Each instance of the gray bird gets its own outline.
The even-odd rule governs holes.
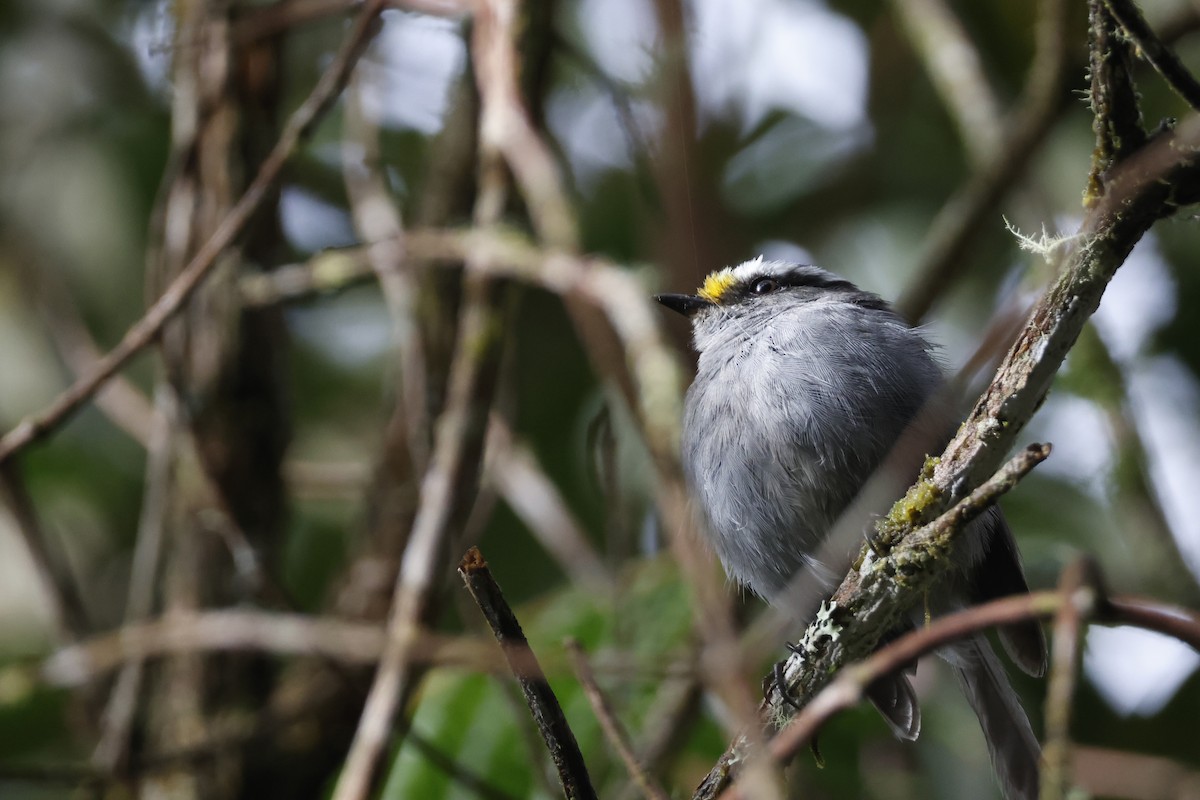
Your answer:
[[[729,576],[775,605],[785,605],[784,591],[800,572],[809,574],[828,591],[850,561],[823,563],[819,555],[833,526],[944,382],[931,345],[878,296],[818,267],[766,261],[761,258],[710,274],[696,295],[662,294],[654,299],[691,319],[699,370],[687,394],[682,453],[686,478],[704,516],[712,543]],[[984,732],[994,769],[1007,800],[1037,799],[1040,748],[1014,690],[987,639],[980,634],[938,653],[951,664]],[[994,508],[965,531],[955,555],[958,568],[932,602],[937,613],[1028,590],[1014,540],[1001,512]],[[868,693],[898,736],[915,740],[920,728],[920,711],[907,677],[900,673],[873,685]],[[1040,625],[1029,623],[1002,628],[1000,641],[1021,670],[1038,677],[1045,671],[1046,649]],[[920,470],[920,453],[899,471],[911,482]],[[949,439],[944,433],[929,440],[935,446]]]

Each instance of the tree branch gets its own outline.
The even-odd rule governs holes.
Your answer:
[[[1103,191],[1082,224],[1078,242],[1057,282],[1047,290],[986,391],[947,448],[877,528],[886,554],[881,558],[863,557],[834,594],[838,622],[845,626],[837,641],[823,641],[803,665],[789,659],[787,675],[801,703],[812,697],[832,673],[851,661],[866,656],[942,568],[941,561],[954,546],[953,527],[927,524],[990,475],[1043,400],[1058,369],[1100,300],[1106,285],[1134,245],[1154,221],[1173,212],[1181,200],[1200,196],[1200,115],[1194,115],[1173,132],[1162,135],[1114,167],[1104,178]],[[695,796],[713,797],[727,785],[744,746],[740,740],[723,756]],[[784,718],[791,716],[791,709],[773,697],[772,710]]]
[[[583,756],[555,695],[530,648],[517,620],[478,549],[473,547],[465,555],[457,568],[467,588],[489,624],[516,679],[558,772],[567,800],[587,800],[596,798]]]
[[[219,256],[234,240],[250,220],[279,176],[286,161],[301,140],[332,104],[350,76],[359,56],[376,30],[375,20],[386,4],[380,0],[367,0],[353,28],[330,66],[322,75],[309,95],[290,117],[273,149],[263,161],[258,173],[237,202],[162,295],[126,333],[115,347],[96,362],[92,368],[61,393],[43,410],[25,419],[0,439],[0,464],[7,462],[16,452],[48,435],[68,419],[132,358],[157,338],[166,322],[180,310],[217,264]]]
[[[1137,46],[1141,54],[1159,73],[1168,84],[1196,111],[1200,111],[1200,84],[1177,57],[1152,30],[1135,3],[1130,0],[1104,0],[1108,11]]]
[[[576,639],[570,638],[565,644],[576,674],[605,736],[618,755],[632,779],[647,800],[668,800],[668,796],[645,771],[634,753],[625,730],[599,686],[582,646]]]

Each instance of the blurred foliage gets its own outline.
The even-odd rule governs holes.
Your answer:
[[[932,219],[971,172],[951,115],[883,0],[763,0],[739,12],[718,0],[688,6],[722,7],[732,21],[725,31],[716,12],[689,20],[696,45],[722,41],[736,54],[717,70],[696,68],[690,82],[699,106],[693,159],[683,171],[664,173],[665,157],[685,147],[665,121],[664,88],[673,62],[655,35],[651,3],[559,2],[543,120],[573,192],[585,249],[631,265],[652,289],[687,290],[709,270],[761,253],[801,254],[891,298],[913,278]],[[5,429],[46,404],[73,374],[46,331],[61,323],[29,274],[49,270],[67,285],[76,312],[104,350],[144,311],[146,253],[171,149],[172,2],[139,0],[10,0],[0,5],[0,415]],[[1028,438],[1054,441],[1056,455],[1004,502],[1033,586],[1052,587],[1061,566],[1079,552],[1093,555],[1118,589],[1197,606],[1200,530],[1189,502],[1200,473],[1200,235],[1192,210],[1156,227],[1152,244],[1122,274]],[[632,426],[615,411],[621,515],[589,475],[588,429],[613,395],[598,383],[559,299],[532,289],[522,293],[499,403],[620,581],[611,597],[582,590],[501,500],[479,532],[480,544],[544,661],[604,797],[617,797],[625,778],[567,668],[560,643],[568,635],[584,641],[628,730],[642,731],[664,668],[689,642],[690,613],[682,583],[664,559],[650,508],[652,492]],[[374,284],[296,302],[285,311],[292,342],[286,384],[294,416],[293,462],[350,466],[355,476],[329,492],[295,493],[278,578],[296,610],[326,611],[346,564],[363,546],[367,515],[361,477],[377,459],[397,386],[387,310]],[[144,487],[144,451],[92,406],[19,461],[44,527],[62,541],[98,632],[120,624]],[[1045,284],[1047,268],[1018,250],[1001,216],[1028,230],[1073,230],[1091,154],[1082,14],[1075,8],[1068,84],[1057,121],[1022,180],[972,241],[966,274],[946,292],[929,323],[951,369],[967,361],[995,310]],[[805,755],[792,770],[796,796],[839,798],[989,797],[994,791],[978,731],[940,664],[929,661],[917,677],[927,712],[925,734],[915,747],[894,743],[876,717],[863,708],[835,720],[821,737],[824,770]],[[450,84],[466,65],[463,27],[391,11],[365,65],[387,184],[405,221],[416,218]],[[527,718],[507,677],[441,670],[431,673],[411,702],[413,730],[433,746],[513,797],[548,797]],[[0,686],[0,796],[15,798],[68,796],[61,783],[7,777],[19,765],[84,763],[95,744],[88,700],[40,690],[11,699]],[[1081,683],[1072,730],[1081,743],[1160,755],[1200,771],[1195,737],[1200,681],[1195,672],[1157,708],[1126,716],[1109,703],[1110,692],[1160,681],[1131,662],[1114,690]],[[339,104],[288,164],[280,208],[289,260],[354,241],[341,169],[343,110]],[[801,10],[809,24],[848,24],[859,45],[844,53],[866,72],[859,118],[839,127],[748,88],[782,84],[792,72],[816,75],[847,98],[856,91],[835,62],[807,52],[769,65],[749,57],[771,32],[762,28]],[[960,0],[952,3],[1004,108],[1017,101],[1033,54],[1037,2]],[[42,586],[10,518],[0,515],[0,659],[14,663],[59,644]],[[282,41],[280,114],[294,109],[328,63],[347,26],[332,15],[294,28]],[[724,711],[705,701],[667,771],[666,785],[689,790],[724,747]],[[467,792],[406,741],[392,757],[384,798],[462,797]],[[1137,74],[1149,125],[1188,111],[1144,64]],[[479,628],[449,572],[442,625],[452,632]],[[157,354],[143,356],[124,373],[146,394],[160,372]],[[1154,25],[1188,7],[1184,0],[1146,0],[1144,9]],[[637,79],[602,77],[621,59],[648,66]],[[1200,36],[1177,42],[1185,63],[1200,68]],[[1036,723],[1044,685],[1019,683]],[[683,186],[689,217],[678,220],[666,196]],[[638,129],[623,128],[614,104],[628,104]],[[1108,415],[1124,418],[1134,435],[1120,439]],[[733,101],[714,94],[733,79],[742,81]],[[649,27],[631,34],[623,13]],[[681,322],[664,320],[683,343]]]

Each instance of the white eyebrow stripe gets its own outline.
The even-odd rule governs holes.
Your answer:
[[[739,282],[744,282],[753,277],[757,277],[770,272],[770,270],[764,268],[763,256],[760,255],[756,258],[742,263],[734,267],[730,268],[730,274]]]

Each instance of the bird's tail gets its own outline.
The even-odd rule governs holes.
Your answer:
[[[950,660],[969,703],[979,719],[987,744],[993,768],[1007,800],[1034,800],[1038,799],[1041,749],[1025,712],[998,659],[987,640],[979,636],[955,646]]]

